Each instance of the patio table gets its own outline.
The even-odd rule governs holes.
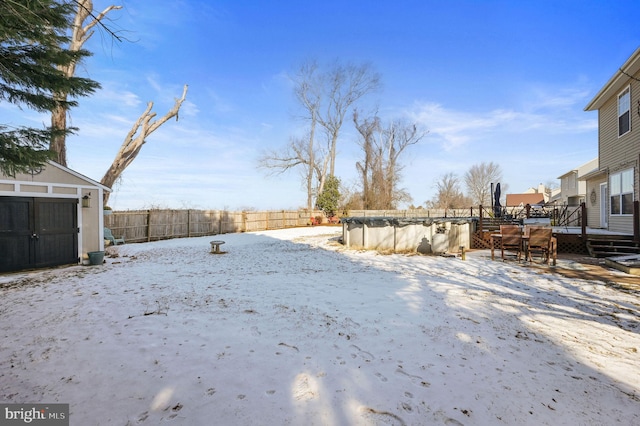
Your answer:
[[[552,262],[552,266],[556,266],[557,262],[557,238],[552,235],[550,242],[550,255]],[[502,237],[502,234],[497,233],[495,234],[491,234],[491,261],[495,260],[495,254],[494,256],[495,249]],[[523,243],[524,245],[525,259],[527,259],[528,253],[528,245],[529,235],[522,235]]]

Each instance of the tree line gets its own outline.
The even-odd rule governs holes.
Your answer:
[[[365,209],[376,210],[397,210],[399,203],[411,203],[412,197],[401,185],[403,165],[402,157],[412,146],[421,142],[429,133],[420,124],[403,119],[383,120],[375,109],[373,113],[363,113],[358,104],[364,98],[380,89],[381,77],[369,63],[345,65],[337,61],[323,67],[313,60],[305,62],[289,77],[294,87],[293,94],[298,106],[298,117],[305,125],[305,132],[302,136],[293,134],[285,146],[266,150],[259,159],[259,166],[271,174],[281,174],[296,169],[300,172],[302,185],[306,192],[306,209],[318,208],[331,215],[337,210]],[[461,179],[453,172],[444,175],[434,183],[436,191],[434,198],[423,203],[430,208],[458,208],[481,204],[491,205],[491,183],[501,181],[502,173],[499,165],[489,162],[472,166]],[[360,158],[354,165],[357,172],[357,183],[352,189],[343,184],[335,173],[337,145],[343,126],[350,121],[356,131],[357,140],[353,141],[360,149]],[[462,188],[463,181],[466,187],[466,194]]]
[[[271,173],[283,173],[294,169],[300,172],[308,209],[320,208],[330,214],[339,208],[356,209],[396,209],[400,203],[412,202],[411,196],[402,186],[403,155],[427,136],[428,132],[418,123],[381,117],[377,109],[367,113],[362,110],[362,100],[381,89],[381,76],[370,63],[357,64],[335,61],[324,67],[312,60],[304,63],[289,76],[293,84],[293,95],[298,106],[297,117],[303,124],[303,135],[291,135],[285,146],[265,151],[259,159],[259,166]],[[104,31],[117,42],[125,41],[118,33],[104,23],[106,16],[122,8],[113,4],[99,12],[95,11],[92,0],[7,0],[0,2],[0,100],[52,115],[50,126],[43,128],[0,124],[0,172],[8,176],[33,171],[52,159],[63,166],[67,165],[66,136],[79,131],[66,123],[71,110],[78,105],[78,98],[93,95],[100,87],[100,83],[77,75],[78,64],[93,54],[84,47],[96,30]],[[481,163],[472,167],[463,177],[466,193],[462,192],[461,179],[454,173],[445,174],[435,183],[436,195],[423,203],[431,208],[454,208],[491,203],[490,183],[501,180],[500,167],[493,163]],[[124,137],[120,148],[101,180],[103,185],[111,188],[137,156],[150,135],[171,118],[176,118],[189,88],[185,85],[181,96],[166,114],[157,119],[151,101]],[[338,145],[345,125],[352,125],[357,139],[350,142],[360,147],[360,156],[354,165],[358,178],[355,187],[350,188],[340,182],[335,170]],[[108,203],[109,193],[105,191],[104,203]]]
[[[452,171],[441,176],[434,184],[436,192],[433,198],[425,203],[427,208],[453,209],[480,205],[487,206],[491,206],[494,199],[494,194],[492,193],[493,185],[502,182],[502,171],[498,164],[491,162],[483,162],[472,165],[461,178]],[[508,185],[502,184],[502,190],[506,192]]]
[[[320,208],[331,214],[338,208],[340,198],[344,199],[344,189],[335,173],[335,166],[338,140],[345,122],[352,122],[359,135],[357,143],[362,151],[362,159],[355,164],[360,180],[360,190],[351,198],[360,200],[361,205],[368,209],[395,209],[398,203],[407,200],[409,196],[400,186],[402,165],[399,157],[410,146],[418,143],[428,133],[416,123],[409,123],[403,120],[395,120],[385,124],[376,111],[365,115],[357,108],[357,103],[367,96],[379,90],[381,83],[381,77],[371,64],[346,64],[336,61],[323,68],[316,61],[307,61],[300,66],[298,70],[289,76],[294,86],[294,96],[299,108],[299,119],[304,122],[306,131],[303,136],[291,136],[285,147],[270,149],[259,158],[259,166],[271,173],[280,174],[297,168],[300,172],[307,197],[307,209]]]

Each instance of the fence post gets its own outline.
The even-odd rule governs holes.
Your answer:
[[[147,223],[147,242],[151,241],[151,211],[149,208],[148,212]]]
[[[187,237],[190,238],[191,236],[191,211],[189,208],[187,211]]]

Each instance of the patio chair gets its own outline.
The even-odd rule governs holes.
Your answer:
[[[518,225],[500,225],[501,241],[501,255],[503,260],[505,260],[505,251],[515,251],[517,260],[520,261],[523,249],[522,231]]]
[[[532,252],[540,253],[541,259],[544,263],[549,263],[550,253],[551,249],[552,229],[548,228],[532,228],[529,232],[529,236],[527,252],[528,261],[532,262]]]
[[[112,245],[125,244],[125,241],[123,236],[119,237],[115,237],[110,229],[106,227],[104,227],[104,239],[110,241]]]
[[[532,229],[545,228],[545,226],[535,225],[525,225],[524,228],[523,234],[526,238],[527,237],[530,235],[530,232]]]

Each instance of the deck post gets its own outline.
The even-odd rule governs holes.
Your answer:
[[[586,231],[587,223],[586,206],[585,202],[580,203],[581,211],[581,233],[583,241],[586,241]]]
[[[633,239],[635,243],[640,243],[640,201],[637,200],[633,202]]]

